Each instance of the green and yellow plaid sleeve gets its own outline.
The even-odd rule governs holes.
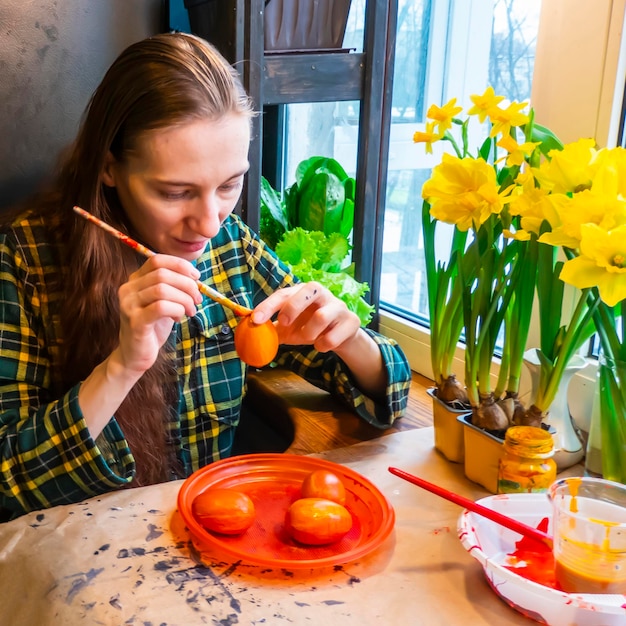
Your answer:
[[[132,461],[121,433],[113,422],[107,428],[110,441],[110,460],[117,459],[118,476],[111,468],[96,444],[91,438],[78,404],[78,385],[59,397],[52,398],[53,361],[51,354],[59,343],[54,335],[55,323],[43,326],[42,315],[49,315],[51,300],[45,286],[56,269],[49,256],[50,250],[37,240],[37,234],[29,224],[14,237],[0,236],[0,507],[16,515],[32,510],[75,501],[105,492],[126,482],[133,469]]]
[[[282,349],[277,359],[277,365],[290,369],[318,387],[328,391],[334,396],[356,411],[359,416],[369,423],[381,429],[390,427],[396,419],[402,417],[406,410],[411,379],[411,370],[405,355],[396,342],[366,328],[367,333],[374,339],[380,349],[387,375],[388,382],[384,399],[374,399],[365,395],[354,382],[348,369],[338,357],[331,353],[321,353],[306,347],[299,349]]]

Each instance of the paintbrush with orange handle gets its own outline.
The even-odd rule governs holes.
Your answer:
[[[74,206],[74,211],[79,215],[104,230],[141,254],[147,257],[151,257],[156,255],[156,253],[88,212],[78,206]],[[216,290],[206,285],[200,281],[197,281],[197,285],[201,293],[218,303],[231,310],[237,315],[243,317],[251,314],[252,310],[231,300]]]

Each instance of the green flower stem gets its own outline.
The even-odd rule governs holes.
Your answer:
[[[477,234],[464,259],[464,263],[460,264],[460,271],[464,276],[463,303],[466,334],[465,379],[468,396],[472,406],[478,406],[481,396],[491,393],[490,376],[495,343],[513,292],[511,286],[512,268],[506,273],[506,257],[494,244],[493,234],[494,228],[489,224],[485,230]],[[470,268],[479,268],[475,286],[468,280],[466,264]]]
[[[563,263],[557,261],[557,249],[550,245],[544,244],[538,244],[538,259],[539,269],[536,282],[539,307],[540,331],[540,350],[549,359],[554,360],[561,326],[561,322],[564,288],[564,284],[559,277]],[[542,233],[549,227],[544,222]]]
[[[626,301],[622,300],[618,305],[621,322],[621,337],[626,339]],[[625,346],[626,344],[622,341],[618,355],[618,359],[622,362],[626,361],[626,355]],[[626,384],[625,387],[626,390]]]
[[[538,243],[535,237],[526,242],[516,241],[508,244],[516,249],[515,259],[516,271],[519,275],[514,286],[512,299],[504,320],[505,336],[503,353],[495,395],[498,399],[507,393],[512,394],[518,393],[522,372],[524,355],[531,321],[538,266]]]
[[[463,316],[461,304],[461,299],[460,288],[456,287],[453,290],[453,294],[448,302],[443,314],[441,322],[438,326],[439,339],[436,351],[436,357],[440,365],[441,375],[447,378],[453,373],[452,364],[454,360],[456,347],[459,341],[463,326]]]
[[[618,304],[616,308],[610,307],[602,302],[597,287],[592,287],[588,292],[587,298],[589,306],[594,308],[594,321],[595,329],[598,334],[604,354],[613,360],[626,361],[626,345],[623,340],[620,340],[617,330],[615,316],[617,308],[621,314],[621,337],[625,338],[624,331],[626,327],[626,320],[624,320],[625,305],[624,301]],[[568,259],[575,258],[576,254],[570,249],[564,247],[564,253]]]
[[[615,325],[615,320],[613,316],[611,308],[600,301],[594,320],[596,330],[598,333],[603,352],[612,359],[619,359],[623,347],[620,342]],[[595,293],[592,297],[598,301],[599,295]]]
[[[598,302],[590,303],[588,299],[590,289],[586,289],[582,292],[563,339],[548,377],[545,381],[545,388],[539,389],[534,404],[543,414],[547,411],[555,398],[564,372],[573,354],[582,344],[586,338],[585,329],[594,316]]]
[[[626,421],[623,416],[626,412],[626,364],[620,360],[609,359],[605,357],[605,361],[599,367],[601,418],[600,424],[601,434],[602,462],[602,474],[605,479],[623,483],[626,483],[626,463],[623,452],[626,446]]]
[[[462,303],[462,294],[458,269],[458,265],[465,249],[467,234],[455,229],[448,264],[444,266],[436,262],[435,238],[437,222],[430,216],[430,204],[425,201],[422,206],[422,228],[424,243],[428,296],[429,314],[431,322],[431,364],[436,385],[448,378],[453,373],[452,366],[456,347],[460,339],[463,326]]]
[[[460,159],[467,155],[465,150],[461,151],[457,143],[452,134],[448,131],[446,131],[441,139],[449,142],[453,148],[456,154]]]
[[[509,387],[510,377],[510,372],[512,367],[511,350],[510,348],[512,343],[510,327],[511,321],[506,319],[511,316],[507,316],[505,319],[505,335],[504,346],[501,359],[499,372],[495,390],[493,395],[497,398],[502,397],[506,388]]]

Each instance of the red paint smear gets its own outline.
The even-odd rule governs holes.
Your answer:
[[[514,552],[507,554],[507,562],[512,565],[502,565],[507,569],[526,579],[559,591],[563,591],[556,580],[555,576],[553,552],[544,544],[524,536],[520,541],[516,542]],[[547,532],[549,521],[546,516],[537,526],[538,530]],[[524,565],[520,565],[523,561]]]

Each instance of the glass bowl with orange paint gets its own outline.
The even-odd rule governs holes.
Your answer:
[[[555,578],[563,590],[572,593],[611,594],[626,594],[626,485],[598,478],[584,477],[580,478],[563,478],[553,483],[547,493],[552,504]]]

